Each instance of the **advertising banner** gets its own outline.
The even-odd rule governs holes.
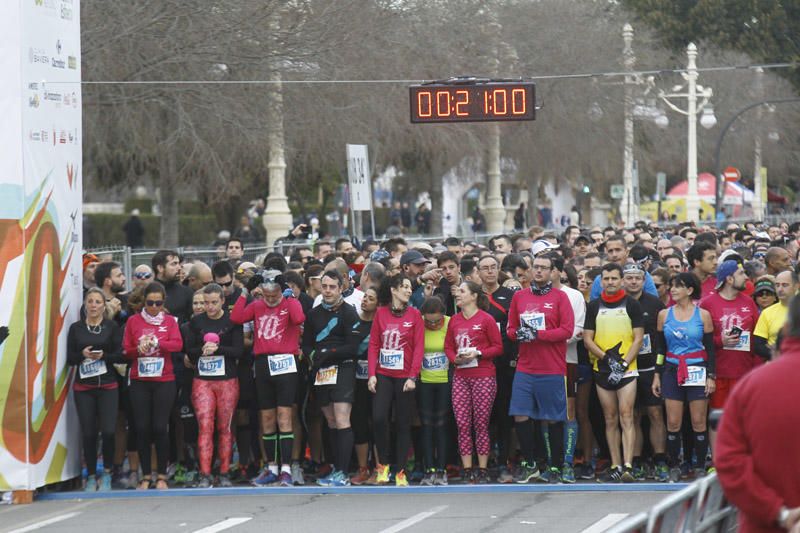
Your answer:
[[[69,324],[78,319],[81,300],[81,226],[82,218],[81,151],[80,30],[79,0],[24,0],[8,2],[0,19],[0,70],[4,77],[0,89],[0,273],[0,325],[8,328],[9,335],[0,345],[0,490],[32,489],[76,476],[80,470],[79,428],[69,392],[71,375],[66,364],[66,337]]]

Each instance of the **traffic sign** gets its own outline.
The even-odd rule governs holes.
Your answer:
[[[738,182],[741,178],[741,173],[736,167],[730,166],[723,171],[723,177],[725,182]]]
[[[610,187],[610,195],[612,199],[623,199],[625,190],[623,184],[612,184]]]
[[[657,200],[664,200],[666,196],[666,173],[662,172],[658,172],[656,175],[656,179],[657,183],[656,190]]]

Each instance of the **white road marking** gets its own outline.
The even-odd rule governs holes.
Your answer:
[[[449,506],[440,506],[433,508],[428,511],[419,513],[389,528],[380,531],[380,533],[396,533],[412,526],[442,511]]]
[[[73,512],[55,516],[48,519],[37,522],[24,527],[12,530],[8,533],[24,533],[42,528],[74,517],[80,514],[80,512]]]
[[[536,522],[530,521],[521,521],[520,524],[529,525],[536,525]]]
[[[625,513],[617,513],[615,514],[609,514],[589,527],[583,530],[581,533],[600,533],[606,530],[615,524],[621,521],[629,515]]]
[[[195,531],[192,533],[216,533],[236,526],[249,521],[252,520],[252,517],[237,517],[227,519],[207,527]]]

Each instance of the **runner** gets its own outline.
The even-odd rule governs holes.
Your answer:
[[[487,468],[490,450],[489,421],[497,388],[493,359],[503,354],[502,338],[494,318],[486,312],[489,306],[489,298],[480,286],[473,282],[464,282],[459,288],[456,303],[461,311],[452,317],[447,328],[444,350],[448,358],[455,366],[452,388],[452,402],[458,429],[458,444],[462,462],[469,483],[487,484],[490,480]],[[477,454],[479,471],[474,469],[472,463],[473,449]]]
[[[426,299],[420,310],[424,321],[425,331],[425,352],[418,385],[417,402],[421,424],[421,438],[424,457],[425,476],[421,482],[422,485],[448,485],[446,469],[447,455],[450,444],[448,430],[449,416],[452,411],[451,397],[450,366],[445,354],[445,339],[450,319],[445,313],[445,306],[440,297],[434,296]]]
[[[396,437],[395,460],[397,468],[395,480],[397,486],[407,486],[408,482],[404,471],[410,444],[410,434],[412,394],[416,387],[416,381],[422,365],[424,350],[424,325],[419,311],[409,306],[412,290],[411,281],[403,274],[397,274],[384,279],[379,290],[379,307],[376,313],[370,335],[369,354],[369,375],[368,388],[375,396],[373,402],[373,417],[376,447],[378,454],[375,470],[375,484],[385,484],[389,483],[389,413],[394,404]]]
[[[292,406],[295,402],[298,375],[296,356],[299,352],[300,329],[305,319],[300,303],[295,298],[284,298],[280,274],[276,271],[265,271],[252,277],[236,303],[230,317],[232,322],[241,325],[250,321],[254,321],[254,368],[257,400],[260,413],[262,436],[267,464],[253,482],[257,485],[269,485],[277,482],[284,486],[292,486],[291,459],[294,438],[293,431]],[[247,303],[248,293],[253,295],[253,302]]]
[[[783,271],[777,275],[774,284],[779,301],[766,309],[760,315],[753,334],[753,352],[765,360],[772,360],[778,336],[785,323],[788,311],[788,305],[797,292],[798,286],[797,274],[793,271]]]
[[[534,420],[550,424],[550,447],[553,457],[563,457],[563,423],[567,418],[566,379],[566,356],[567,340],[574,335],[574,317],[568,296],[562,291],[554,291],[551,280],[552,260],[548,255],[534,258],[533,269],[533,283],[529,290],[520,290],[514,294],[510,308],[507,331],[509,339],[519,341],[519,356],[513,383],[509,414],[513,416],[523,458],[513,477],[516,483],[526,483],[541,476],[536,462]],[[561,477],[561,469],[551,464],[551,482]]]
[[[211,462],[214,449],[213,438],[215,430],[218,436],[217,452],[220,460],[218,485],[222,487],[232,486],[229,474],[232,449],[231,425],[239,394],[239,386],[237,376],[237,362],[244,352],[243,327],[232,322],[224,302],[223,288],[213,282],[202,290],[205,312],[192,318],[189,324],[189,334],[185,340],[185,351],[195,369],[191,397],[199,428],[198,447],[200,477],[197,488],[207,488],[213,485],[211,478]]]
[[[680,461],[681,443],[681,429],[685,403],[688,402],[692,429],[694,433],[693,451],[704,463],[708,447],[706,428],[708,397],[715,391],[715,359],[714,326],[710,313],[696,304],[702,294],[700,282],[696,276],[690,273],[681,273],[670,280],[671,297],[675,303],[672,307],[661,311],[658,316],[658,362],[657,373],[653,379],[652,391],[655,396],[665,398],[667,421],[667,438],[666,445],[670,469],[670,480],[676,483],[681,477]],[[684,461],[691,461],[691,457],[684,457]]]
[[[370,479],[370,470],[368,465],[369,445],[372,440],[372,430],[371,426],[372,414],[372,403],[373,399],[367,387],[368,373],[368,349],[372,324],[378,305],[377,288],[369,287],[364,290],[364,297],[361,304],[361,312],[359,320],[353,327],[352,334],[358,346],[355,391],[355,399],[351,413],[351,423],[354,434],[354,444],[358,466],[358,471],[355,476],[351,477],[351,483],[355,485],[362,485]]]
[[[617,264],[609,263],[603,267],[601,276],[603,290],[599,298],[588,303],[584,331],[584,343],[593,363],[594,379],[605,419],[606,433],[612,463],[610,469],[599,477],[600,482],[635,482],[632,465],[635,441],[634,410],[636,397],[638,373],[636,359],[641,348],[644,334],[643,312],[637,300],[628,297],[622,286],[623,269]],[[620,437],[620,425],[623,431]]]
[[[302,347],[305,357],[311,361],[311,374],[315,387],[315,397],[327,422],[334,469],[328,476],[317,479],[317,484],[324,486],[350,486],[350,479],[348,475],[350,459],[353,451],[354,436],[350,421],[355,388],[356,362],[358,345],[352,331],[359,319],[354,307],[345,302],[342,295],[343,279],[336,270],[327,270],[321,279],[322,303],[310,311],[304,325]]]
[[[83,453],[88,475],[85,487],[86,492],[111,490],[111,473],[115,449],[115,434],[118,409],[118,385],[112,365],[122,363],[122,331],[115,322],[104,317],[106,302],[104,292],[95,286],[88,289],[84,297],[84,306],[86,318],[72,324],[69,329],[67,340],[67,363],[77,367],[76,378],[73,385],[74,397],[81,428]],[[97,444],[98,428],[102,438],[103,471],[98,484],[97,474]]]
[[[157,473],[156,489],[167,489],[167,462],[169,451],[168,421],[176,394],[175,376],[173,369],[173,353],[182,350],[182,339],[176,318],[164,310],[166,291],[160,283],[154,282],[145,287],[145,305],[142,311],[128,319],[123,338],[124,357],[131,361],[129,394],[137,437],[137,445],[143,476],[138,488],[147,489],[152,487],[151,443],[155,444],[157,464]]]

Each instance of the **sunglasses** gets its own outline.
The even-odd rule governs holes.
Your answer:
[[[569,280],[568,278],[561,278],[559,283],[566,284],[570,281]]]
[[[775,295],[775,294],[769,291],[763,291],[756,294],[756,297],[761,297],[770,296],[774,297]]]
[[[444,318],[445,317],[443,317],[438,320],[434,321],[433,321],[426,319],[424,319],[425,324],[432,326],[435,326],[443,322]]]
[[[225,283],[219,282],[217,283],[222,287],[229,287],[233,284],[233,280],[230,281]]]
[[[159,307],[163,306],[164,302],[163,300],[146,300],[145,302],[146,306],[151,307]]]
[[[136,279],[144,280],[149,279],[152,277],[152,273],[148,272],[138,272],[133,274]]]

